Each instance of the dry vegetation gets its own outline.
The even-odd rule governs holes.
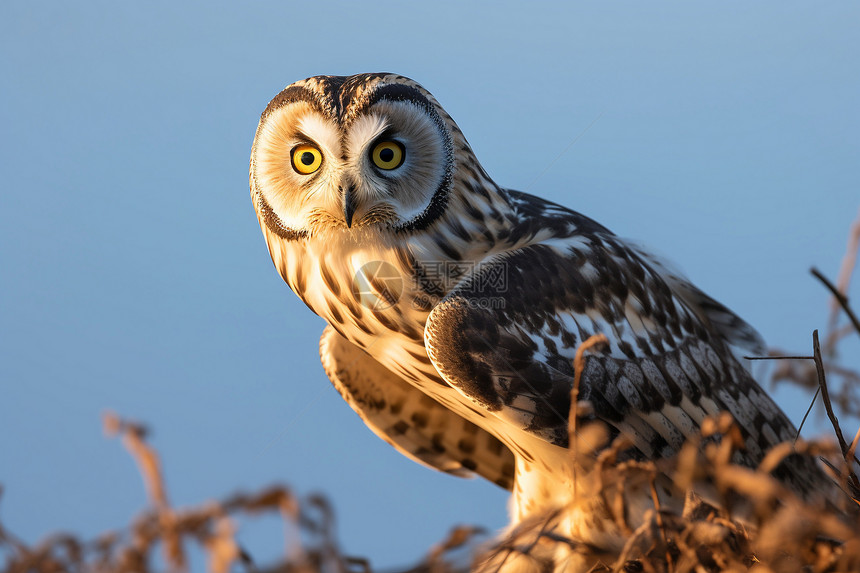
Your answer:
[[[585,559],[592,571],[658,572],[717,571],[860,571],[860,535],[858,463],[855,453],[860,437],[860,429],[849,442],[841,429],[836,409],[844,416],[860,418],[860,374],[839,365],[840,342],[851,336],[860,336],[860,323],[846,296],[860,246],[860,219],[852,226],[845,258],[835,285],[814,268],[812,272],[832,294],[833,305],[823,346],[814,332],[811,355],[800,356],[773,349],[769,358],[777,360],[772,379],[816,390],[814,400],[821,396],[836,439],[830,443],[801,442],[783,444],[772,450],[757,469],[731,464],[732,450],[740,445],[738,430],[729,416],[710,420],[674,459],[655,462],[618,461],[618,455],[627,445],[622,437],[602,450],[577,451],[577,443],[596,443],[603,430],[593,425],[577,429],[572,415],[571,434],[581,436],[571,449],[578,455],[592,454],[596,460],[587,475],[591,495],[601,495],[627,540],[622,550],[611,554],[556,534],[557,514],[542,516],[491,542],[479,528],[457,527],[419,565],[404,572],[446,573],[473,570],[494,571],[511,566],[523,571],[564,571]],[[151,505],[126,527],[86,541],[69,534],[54,535],[31,547],[0,525],[0,553],[5,559],[4,570],[10,573],[78,571],[111,572],[186,571],[189,550],[203,550],[209,571],[360,572],[372,570],[367,560],[342,555],[335,538],[332,509],[320,495],[300,499],[281,485],[250,494],[241,494],[187,508],[175,508],[169,503],[157,452],[146,442],[146,428],[108,413],[103,421],[107,433],[120,438],[139,466]],[[815,506],[800,499],[767,473],[793,450],[820,459],[848,494],[837,504]],[[656,506],[636,528],[627,521],[626,498],[633,490],[653,491],[659,473],[669,474],[680,489],[704,482],[715,488],[723,502],[721,511],[704,502],[689,500],[681,512]],[[288,533],[284,558],[277,563],[259,564],[237,543],[236,532],[243,519],[267,512],[280,516]],[[742,523],[731,518],[739,507],[750,517]],[[584,343],[577,359],[588,349]]]

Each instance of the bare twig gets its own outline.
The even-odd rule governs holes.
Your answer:
[[[822,397],[828,417],[832,424],[846,465],[846,469],[849,478],[855,488],[860,489],[860,481],[853,469],[853,456],[850,455],[850,447],[846,442],[839,424],[838,420],[833,411],[832,405],[827,387],[823,363],[821,357],[821,352],[818,335],[818,330],[813,330],[813,348],[815,357],[815,361]]]
[[[852,225],[850,230],[845,253],[840,268],[836,283],[838,291],[847,296],[850,281],[860,252],[860,212],[858,212],[858,216]],[[831,311],[828,330],[828,334],[825,346],[829,353],[833,351],[837,342],[845,334],[836,328],[837,324],[839,307],[838,300],[831,301]]]
[[[860,427],[857,432],[849,447],[846,457],[847,459],[851,459],[855,458],[855,453],[858,445],[858,441],[860,441]]]
[[[816,268],[812,267],[809,271],[824,284],[831,292],[836,300],[848,317],[859,335],[860,335],[860,321],[849,305],[847,296],[841,292]]]
[[[813,346],[816,368],[818,376],[819,385],[827,414],[833,426],[841,451],[843,455],[847,454],[848,447],[840,427],[838,420],[833,412],[832,405],[827,386],[824,368],[822,359],[818,334],[818,330],[813,330]]]
[[[574,499],[576,499],[577,493],[577,478],[576,474],[577,462],[577,440],[576,435],[578,412],[578,397],[581,377],[585,367],[585,360],[584,355],[586,351],[598,345],[608,344],[608,338],[603,334],[594,334],[584,341],[577,347],[574,359],[574,381],[570,396],[571,398],[569,415],[568,420],[568,429],[569,445],[573,462]]]
[[[669,570],[674,569],[673,561],[670,550],[670,546],[666,531],[661,514],[661,506],[656,486],[657,470],[652,462],[649,484],[652,501],[654,507],[656,522],[660,532],[664,547],[666,560]]]
[[[812,356],[797,356],[777,355],[772,356],[743,356],[744,359],[749,360],[812,360],[815,358]]]
[[[848,288],[853,271],[860,253],[860,210],[857,217],[851,226],[845,254],[840,269],[837,282],[840,292],[847,293]]]
[[[797,431],[794,441],[796,443],[800,436],[801,431],[814,405],[817,398],[821,391],[821,387],[817,388],[808,408],[803,417]]]
[[[163,548],[165,559],[175,570],[184,570],[187,561],[180,537],[176,532],[176,516],[169,503],[164,483],[159,455],[145,440],[146,429],[141,425],[123,420],[113,413],[108,412],[103,415],[104,432],[110,436],[120,435],[123,444],[138,465],[151,501],[158,513],[159,521],[163,531]]]

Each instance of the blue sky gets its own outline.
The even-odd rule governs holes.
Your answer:
[[[31,541],[59,528],[90,535],[124,524],[146,503],[142,486],[128,454],[101,435],[99,413],[109,408],[152,425],[174,503],[184,505],[275,482],[286,482],[302,494],[321,490],[334,501],[344,548],[382,566],[414,561],[454,523],[478,523],[495,529],[505,523],[505,495],[492,485],[440,475],[408,461],[367,431],[329,385],[316,356],[322,324],[283,284],[270,262],[248,195],[247,160],[260,111],[283,86],[311,75],[393,71],[415,78],[431,90],[461,126],[488,172],[501,184],[539,194],[589,215],[623,236],[636,238],[677,263],[698,285],[745,317],[775,346],[805,351],[813,328],[825,328],[825,292],[806,272],[812,263],[834,277],[844,250],[847,229],[860,208],[860,68],[859,10],[854,3],[747,2],[409,3],[382,1],[370,4],[318,2],[176,3],[3,3],[0,9],[0,164],[5,182],[0,198],[0,511],[4,524]],[[259,555],[275,554],[283,540],[276,524],[252,525],[243,541]],[[805,396],[783,391],[778,400],[796,421],[806,407]],[[858,355],[855,339],[845,349]]]

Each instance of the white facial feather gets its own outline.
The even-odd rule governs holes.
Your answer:
[[[350,163],[356,164],[364,154],[369,151],[369,146],[389,127],[389,123],[385,117],[375,113],[372,113],[358,118],[351,127],[347,139],[347,147],[349,155]]]
[[[386,180],[378,175],[376,171],[369,165],[369,155],[372,151],[371,147],[390,125],[386,118],[375,113],[371,113],[357,119],[350,129],[347,139],[348,161],[355,172],[354,183],[356,198],[358,202],[366,205],[371,202],[378,201],[390,195]]]
[[[358,118],[350,128],[347,137],[348,163],[352,171],[356,197],[363,206],[365,212],[373,208],[377,202],[390,204],[394,209],[400,222],[408,221],[423,211],[436,191],[444,175],[444,150],[443,139],[437,127],[423,109],[411,103],[382,101],[374,106],[371,112]],[[371,158],[372,148],[388,131],[390,138],[401,143],[405,151],[405,159],[401,166],[393,170],[383,171],[373,165]]]
[[[258,136],[257,149],[257,159],[254,166],[254,175],[264,197],[281,220],[289,227],[297,229],[306,228],[309,214],[321,207],[338,210],[338,187],[342,171],[340,139],[337,126],[327,120],[305,102],[298,102],[276,110],[266,119]],[[298,144],[311,143],[321,150],[324,159],[319,171],[311,176],[297,173],[291,165],[291,152]]]
[[[340,138],[337,126],[328,120],[315,113],[300,117],[298,122],[299,132],[307,137],[323,151],[324,158],[324,162],[332,163],[332,160],[339,158],[341,153],[341,149]]]
[[[380,213],[390,213],[389,222],[404,223],[421,214],[427,207],[444,178],[447,163],[445,137],[424,109],[410,102],[395,102],[382,100],[349,125],[344,141],[340,126],[322,116],[307,103],[297,102],[276,110],[265,120],[258,137],[254,174],[265,199],[287,227],[319,233],[327,229],[345,228],[343,191],[352,187],[358,205],[353,226],[360,227],[365,216],[367,221],[379,220]],[[404,146],[405,156],[402,166],[384,171],[372,163],[372,147],[384,137],[397,141]],[[311,143],[322,151],[323,161],[318,172],[308,175],[298,174],[291,165],[290,153],[298,144]]]
[[[402,167],[384,174],[389,177],[388,191],[390,196],[396,204],[398,216],[402,222],[412,219],[424,210],[436,191],[444,176],[445,164],[445,150],[443,137],[437,126],[423,109],[409,102],[392,102],[384,101],[374,106],[374,110],[385,114],[393,131],[393,138],[401,142],[405,148],[405,159]]]

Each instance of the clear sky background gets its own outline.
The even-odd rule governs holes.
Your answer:
[[[825,291],[806,273],[812,263],[834,277],[860,200],[860,10],[855,2],[593,2],[575,3],[441,2],[102,2],[3,2],[0,8],[0,470],[2,523],[32,542],[59,528],[88,536],[125,524],[147,502],[134,464],[119,444],[102,438],[99,414],[108,408],[151,424],[173,502],[185,505],[281,481],[302,494],[324,491],[336,506],[340,537],[347,552],[370,557],[374,565],[405,564],[417,559],[455,523],[504,525],[506,495],[491,484],[439,475],[402,457],[368,431],[331,388],[316,357],[322,324],[282,283],[269,259],[248,194],[248,157],[259,113],[283,86],[311,75],[390,71],[413,77],[431,90],[460,125],[488,172],[501,184],[538,194],[587,214],[623,236],[636,238],[673,260],[704,289],[746,318],[775,346],[806,352],[813,329],[826,327]],[[255,525],[241,538],[254,555],[274,555],[282,546],[281,530],[273,523]],[[807,397],[781,392],[778,399],[796,422],[805,408]],[[857,339],[845,347],[858,356]],[[859,280],[850,293],[860,301]]]

